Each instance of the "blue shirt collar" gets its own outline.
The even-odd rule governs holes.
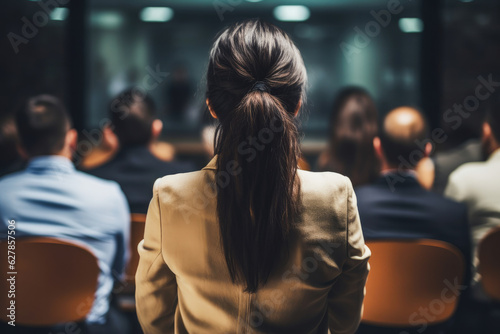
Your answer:
[[[71,160],[65,157],[61,156],[51,155],[46,156],[39,156],[31,159],[29,162],[26,171],[35,171],[52,170],[57,171],[63,173],[69,173],[74,172],[75,168]]]

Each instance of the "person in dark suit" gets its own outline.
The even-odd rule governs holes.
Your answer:
[[[401,107],[390,112],[386,117],[381,127],[379,136],[374,139],[374,148],[381,162],[381,176],[372,184],[359,187],[355,189],[358,200],[358,204],[364,237],[366,241],[381,239],[430,239],[448,242],[458,248],[464,256],[467,264],[470,264],[471,254],[471,240],[466,206],[445,198],[435,193],[425,190],[418,182],[415,168],[421,159],[428,157],[432,150],[432,143],[423,144],[427,137],[428,127],[422,114],[413,108]],[[467,269],[465,282],[469,282],[470,272],[470,265],[466,265]]]
[[[108,162],[94,169],[85,170],[90,174],[106,179],[118,182],[126,196],[131,213],[146,213],[152,195],[151,190],[156,179],[168,175],[192,171],[196,168],[189,163],[172,160],[167,162],[156,157],[151,150],[153,144],[160,135],[163,127],[162,121],[157,118],[155,103],[150,96],[136,89],[127,89],[111,102],[110,112],[111,126],[119,141],[120,149],[114,158]]]

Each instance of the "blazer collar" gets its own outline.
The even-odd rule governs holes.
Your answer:
[[[211,160],[203,169],[204,170],[216,170],[217,155],[215,155]]]

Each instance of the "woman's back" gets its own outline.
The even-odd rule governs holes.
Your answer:
[[[216,218],[216,201],[213,185],[215,181],[215,159],[201,171],[164,177],[156,182],[153,199],[148,214],[144,243],[139,246],[141,261],[137,274],[137,313],[146,333],[327,333],[329,325],[332,333],[354,333],[359,321],[363,296],[364,283],[368,270],[367,262],[370,254],[364,244],[354,194],[349,179],[334,173],[315,173],[300,171],[302,199],[301,212],[290,233],[289,254],[287,260],[277,265],[266,284],[253,293],[246,293],[244,284],[232,284],[220,243],[219,227]]]
[[[276,26],[257,20],[238,23],[224,30],[215,42],[210,54],[207,76],[207,107],[218,123],[215,139],[216,158],[202,171],[165,177],[156,182],[147,218],[144,242],[138,246],[141,258],[137,274],[136,300],[139,319],[146,333],[232,333],[271,332],[326,333],[329,327],[333,333],[354,333],[360,318],[369,251],[365,248],[351,183],[345,178],[333,173],[314,174],[297,170],[300,153],[297,117],[305,97],[307,74],[299,51],[286,33]]]
[[[374,101],[366,90],[360,87],[353,86],[342,88],[335,99],[330,121],[329,138],[328,148],[321,154],[318,160],[318,170],[336,172],[349,177],[355,187],[373,182],[378,177],[380,170],[380,164],[376,156],[373,146],[373,141],[377,133],[377,112]]]

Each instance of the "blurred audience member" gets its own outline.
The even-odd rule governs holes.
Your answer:
[[[483,126],[483,145],[485,152],[490,156],[487,162],[476,162],[463,165],[451,174],[448,185],[445,191],[446,196],[455,200],[466,204],[469,210],[469,220],[472,231],[473,243],[475,249],[483,237],[492,229],[500,225],[500,114],[499,110],[493,108],[488,111],[486,120]],[[481,277],[475,277],[475,281],[479,281]],[[499,108],[500,104],[494,107]],[[475,265],[478,264],[476,258]]]
[[[150,96],[136,89],[128,89],[121,94],[111,102],[110,115],[113,130],[117,136],[120,146],[120,150],[112,160],[94,169],[86,171],[93,175],[118,182],[122,188],[127,198],[132,213],[146,213],[152,195],[151,190],[156,179],[166,175],[191,171],[195,168],[189,164],[175,161],[166,162],[160,159],[152,153],[153,148],[162,131],[163,125],[162,121],[157,118],[156,114],[157,110],[154,102]]]
[[[102,131],[102,140],[100,144],[92,148],[89,154],[85,155],[81,163],[78,167],[84,171],[96,168],[110,161],[116,154],[119,150],[119,144],[117,136],[113,131],[110,126],[105,126]],[[155,140],[150,146],[151,153],[159,159],[167,162],[172,161],[175,157],[175,148],[172,144],[159,140]]]
[[[119,278],[123,274],[128,255],[128,244],[130,224],[130,217],[125,197],[117,183],[99,179],[76,170],[70,159],[76,146],[77,134],[71,127],[71,122],[67,113],[59,100],[46,94],[32,98],[15,116],[22,150],[30,159],[26,170],[0,178],[0,187],[7,196],[0,197],[0,228],[2,239],[7,237],[7,221],[14,219],[16,223],[16,238],[35,236],[56,237],[85,244],[91,248],[99,261],[100,269],[99,283],[92,309],[87,319],[91,333],[119,333],[126,332],[118,312],[110,307],[109,301],[115,278]]]
[[[13,172],[23,169],[25,164],[24,160],[18,150],[19,143],[18,140],[18,134],[14,119],[10,114],[1,118],[0,119],[0,177]]]
[[[432,157],[433,165],[434,163],[435,175],[432,190],[439,194],[443,194],[447,185],[449,177],[457,168],[466,163],[484,161],[484,156],[482,150],[482,145],[480,139],[471,139],[454,148],[447,151],[439,152]]]
[[[427,137],[428,128],[423,115],[413,108],[401,107],[390,112],[386,117],[380,129],[380,136],[375,138],[373,144],[377,155],[381,162],[381,174],[378,180],[372,185],[368,185],[357,188],[358,204],[365,240],[384,239],[417,239],[421,238],[441,240],[456,246],[464,255],[466,259],[470,259],[470,238],[466,206],[444,198],[437,194],[424,190],[417,180],[417,175],[413,167],[423,158],[429,155],[432,149],[432,144],[428,143],[425,147],[421,147],[416,143],[424,141]],[[414,162],[402,165],[401,159]]]
[[[482,150],[482,145],[481,141],[484,119],[486,115],[486,108],[482,106],[488,106],[488,101],[493,101],[490,99],[482,101],[479,108],[473,112],[469,113],[467,117],[462,120],[460,118],[462,114],[457,115],[452,118],[453,122],[444,117],[442,127],[446,133],[446,142],[442,144],[448,148],[438,152],[432,156],[432,160],[435,167],[435,178],[432,189],[435,193],[443,194],[447,185],[449,177],[453,171],[465,163],[485,161],[487,157]],[[456,116],[458,120],[454,120]]]
[[[119,149],[119,144],[118,139],[116,135],[113,131],[110,126],[105,126],[102,130],[102,139],[99,145],[93,147],[89,154],[85,155],[81,163],[78,167],[83,170],[93,169],[104,164],[112,159],[115,155]]]
[[[319,170],[337,172],[349,177],[354,186],[370,183],[376,179],[379,171],[379,163],[373,149],[373,140],[377,134],[377,111],[374,103],[367,91],[359,87],[349,87],[340,91],[335,100],[330,123],[330,132],[329,147],[320,157],[318,163]]]

